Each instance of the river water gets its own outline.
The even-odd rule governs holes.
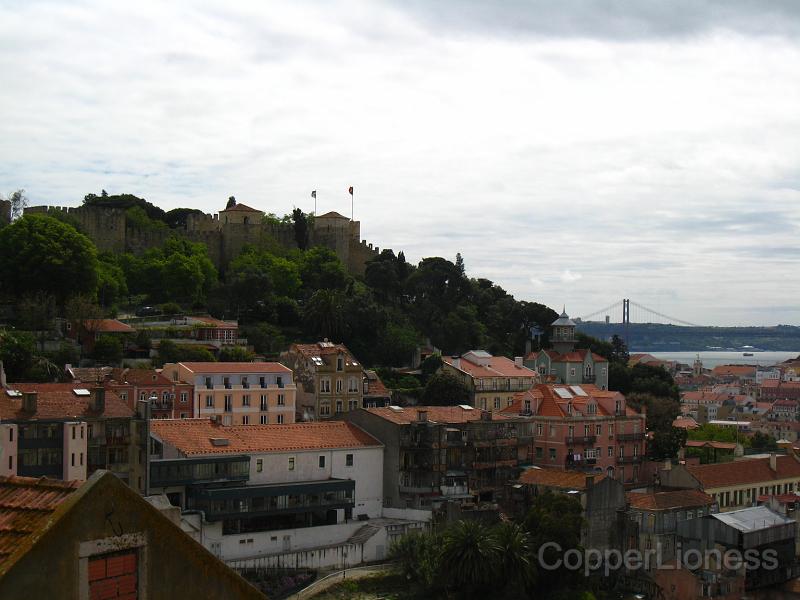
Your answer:
[[[702,352],[649,352],[652,356],[664,360],[674,360],[691,366],[695,359],[699,355],[704,367],[709,368],[724,364],[735,364],[769,366],[791,359],[798,358],[800,351],[789,352],[785,351],[775,351],[753,352],[753,356],[744,356],[742,351],[704,351]],[[632,355],[637,351],[631,351]]]

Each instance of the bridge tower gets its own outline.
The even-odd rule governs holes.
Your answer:
[[[622,305],[623,310],[622,323],[625,324],[630,324],[630,299],[623,299],[623,307]]]

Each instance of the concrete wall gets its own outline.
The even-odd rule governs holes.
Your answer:
[[[87,446],[88,439],[87,430],[87,426],[85,422],[65,422],[63,430],[64,441],[63,444],[63,480],[68,481],[76,480],[83,481],[87,479],[87,465],[88,461]]]
[[[363,409],[355,410],[342,415],[344,419],[357,425],[369,433],[384,445],[383,454],[383,462],[382,489],[384,507],[405,508],[405,502],[401,500],[399,489],[400,457],[400,435],[401,427],[375,415]]]
[[[0,423],[0,476],[10,476],[16,474],[18,466],[18,455],[17,451],[18,429],[17,425],[12,423]]]

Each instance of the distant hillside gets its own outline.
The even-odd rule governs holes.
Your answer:
[[[627,326],[627,335],[628,347],[646,352],[667,351],[701,351],[713,348],[740,349],[744,346],[752,346],[759,349],[777,351],[800,351],[800,327],[784,325],[769,327],[689,327],[659,324],[644,324],[632,323]],[[624,338],[626,333],[625,326],[621,324],[594,322],[583,322],[578,324],[578,330],[586,334],[605,340],[616,334]]]

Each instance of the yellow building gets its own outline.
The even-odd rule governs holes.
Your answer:
[[[273,424],[294,423],[296,407],[296,388],[291,370],[281,364],[272,362],[234,362],[228,363],[206,362],[165,363],[162,373],[169,380],[194,384],[194,417],[216,417],[225,425]]]
[[[482,350],[472,350],[459,357],[443,356],[442,371],[452,374],[466,385],[470,392],[470,401],[473,406],[485,410],[498,411],[512,405],[516,393],[528,390],[540,381],[537,373],[523,365],[523,357],[518,357],[513,360],[504,357],[494,356]]]

